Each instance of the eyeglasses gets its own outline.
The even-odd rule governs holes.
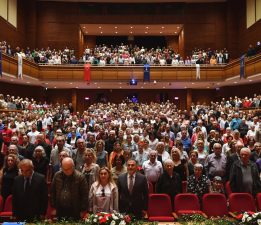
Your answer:
[[[102,197],[105,197],[105,192],[104,187],[101,191],[102,193]]]

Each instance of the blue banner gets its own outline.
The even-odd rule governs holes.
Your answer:
[[[245,78],[245,55],[242,55],[240,59],[240,79]]]
[[[150,80],[150,65],[148,64],[144,64],[144,81],[145,81],[149,82]]]
[[[2,50],[0,48],[0,77],[2,77]]]

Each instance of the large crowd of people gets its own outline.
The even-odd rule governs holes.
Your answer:
[[[143,65],[141,64],[160,65],[162,66],[167,65],[177,66],[182,65],[188,66],[196,64],[206,64],[215,65],[228,63],[230,59],[228,51],[226,49],[218,50],[207,49],[207,50],[196,48],[192,51],[191,55],[183,59],[178,52],[175,52],[172,48],[168,47],[159,48],[159,47],[148,49],[149,48],[122,44],[113,46],[101,45],[97,45],[93,48],[86,47],[82,57],[76,58],[74,50],[67,47],[63,50],[51,49],[50,47],[32,50],[28,47],[24,49],[19,47],[13,48],[3,40],[0,44],[2,51],[8,55],[13,56],[18,53],[24,58],[28,59],[36,63],[56,65],[63,64],[83,64],[88,63],[99,66],[114,65]]]
[[[72,105],[50,104],[38,102],[32,99],[0,95],[0,105],[5,106],[12,104],[16,110],[5,110],[0,113],[0,130],[1,194],[5,200],[9,195],[13,195],[13,216],[19,220],[30,220],[34,217],[44,218],[46,212],[48,200],[48,192],[46,180],[51,182],[50,200],[53,208],[53,215],[59,218],[71,218],[78,220],[88,212],[95,213],[103,211],[109,212],[116,211],[133,214],[140,219],[147,208],[149,190],[158,193],[166,193],[173,199],[175,195],[182,192],[182,183],[187,182],[187,192],[196,193],[201,200],[204,193],[215,192],[225,193],[224,184],[229,180],[232,192],[245,192],[250,193],[254,196],[261,191],[261,127],[260,116],[261,96],[257,95],[241,100],[237,97],[226,99],[208,104],[192,104],[190,111],[180,110],[170,100],[163,103],[133,103],[124,101],[120,104],[108,103],[97,103],[92,105],[81,114],[73,109]],[[23,201],[28,201],[29,197],[31,208],[22,207]],[[241,111],[240,107],[251,107],[255,109]]]

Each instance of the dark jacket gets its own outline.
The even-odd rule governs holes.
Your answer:
[[[129,193],[129,191],[127,182],[128,176],[127,178],[128,173],[121,174],[118,179],[119,203],[119,209],[121,213],[129,213],[134,214],[137,218],[141,218],[142,216],[142,210],[146,210],[148,205],[148,185],[146,177],[138,172],[136,173],[135,182],[132,191],[132,193]]]
[[[52,207],[56,208],[57,212],[57,216],[60,217],[65,216],[64,213],[62,205],[63,197],[64,196],[60,193],[64,193],[63,192],[66,181],[68,186],[68,191],[71,196],[71,198],[70,196],[71,202],[68,203],[70,209],[66,208],[68,209],[70,214],[67,214],[66,217],[74,219],[80,219],[80,213],[86,211],[88,208],[88,198],[87,183],[85,178],[84,175],[79,172],[80,171],[75,170],[73,174],[70,176],[66,176],[62,171],[58,171],[54,176],[51,187],[51,203]]]
[[[169,175],[165,170],[164,173],[160,176],[158,181],[157,184],[157,193],[165,193],[169,195],[172,201],[173,201],[175,196],[180,193],[182,192],[182,186],[180,177],[177,173],[173,172],[173,176],[171,178]]]
[[[241,160],[237,160],[239,161],[234,162],[230,171],[230,184],[232,192],[245,192],[243,189],[242,178],[243,174],[242,173],[242,166]],[[258,169],[255,163],[254,163],[250,161],[249,164],[251,168],[252,179],[253,179],[252,193],[254,196],[259,192],[261,192],[261,182],[259,176]]]
[[[13,194],[12,203],[13,215],[17,217],[18,221],[22,221],[25,220],[29,221],[46,214],[47,207],[48,203],[48,193],[47,184],[44,176],[34,171],[28,193],[24,191],[25,180],[23,176],[17,176],[14,181],[13,188]]]

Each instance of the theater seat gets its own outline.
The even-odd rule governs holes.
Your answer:
[[[203,204],[202,211],[209,217],[222,217],[226,215],[228,215],[227,202],[225,195],[217,193],[208,193],[203,196]]]
[[[237,216],[235,215],[244,212],[250,211],[251,212],[255,212],[256,210],[256,208],[253,196],[251,194],[247,193],[231,193],[229,196],[229,214],[233,217]]]
[[[174,205],[175,218],[176,216],[177,218],[182,215],[191,214],[198,214],[202,215],[206,217],[206,215],[200,210],[200,206],[198,196],[194,194],[188,193],[184,194],[179,194],[175,196]]]
[[[225,185],[225,188],[227,196],[229,196],[232,192],[230,185],[230,183],[228,180]]]
[[[261,211],[261,193],[258,193],[256,196],[257,203],[257,207],[258,211]]]
[[[170,222],[174,221],[174,217],[172,213],[172,208],[171,201],[170,197],[166,194],[151,194],[149,195],[148,206],[148,212],[147,210],[148,220],[151,221]]]
[[[4,208],[2,212],[0,212],[0,216],[1,220],[4,220],[11,219],[12,215],[12,195],[9,195],[6,200],[4,206]]]

